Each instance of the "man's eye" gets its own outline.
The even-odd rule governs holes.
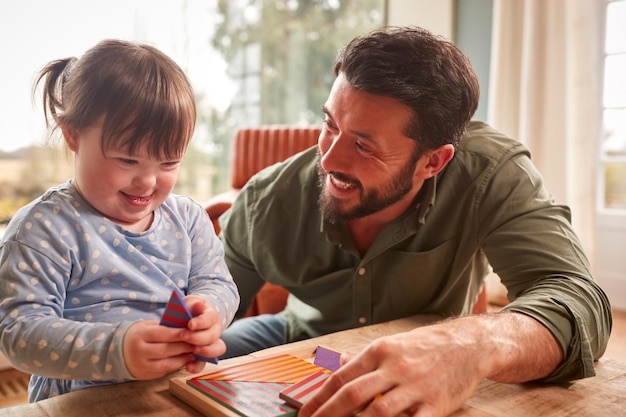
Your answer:
[[[364,145],[363,143],[359,141],[355,141],[355,145],[360,151],[367,152],[371,152],[368,146]]]
[[[332,121],[328,119],[325,119],[323,123],[329,130],[336,130],[336,127]]]

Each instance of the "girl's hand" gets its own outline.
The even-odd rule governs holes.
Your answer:
[[[191,332],[187,329],[181,329],[162,326],[156,320],[147,320],[134,323],[126,333],[123,343],[123,352],[127,368],[134,378],[142,380],[155,379],[177,370],[196,360],[193,353],[195,346],[184,341],[187,333]]]
[[[185,297],[185,301],[193,316],[189,322],[187,328],[173,328],[159,325],[157,321],[151,320],[137,322],[129,328],[124,338],[123,351],[127,368],[134,378],[144,380],[158,378],[184,367],[188,372],[195,373],[201,372],[206,362],[197,360],[194,355],[198,355],[206,357],[217,357],[226,352],[226,346],[220,338],[221,331],[220,316],[211,304],[203,298],[194,295]]]
[[[190,332],[186,334],[186,341],[195,347],[193,353],[205,357],[211,358],[220,356],[226,352],[226,347],[224,343],[220,338],[222,328],[220,323],[221,319],[214,307],[204,298],[192,295],[188,295],[184,300],[192,314],[192,318],[188,323],[188,328]],[[202,371],[206,362],[195,360],[194,363],[187,363],[186,368],[187,372],[196,373]]]

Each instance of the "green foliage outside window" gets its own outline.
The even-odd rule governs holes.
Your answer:
[[[229,74],[236,82],[239,88],[231,106],[224,115],[219,115],[209,123],[220,131],[212,136],[224,154],[214,160],[217,172],[228,172],[229,144],[236,127],[275,124],[319,124],[323,120],[321,109],[334,80],[333,65],[338,50],[357,35],[363,35],[384,25],[384,0],[286,0],[282,1],[246,0],[239,1],[218,0],[218,11],[221,17],[213,38],[213,47],[222,54],[229,66]],[[216,183],[216,189],[223,188]]]

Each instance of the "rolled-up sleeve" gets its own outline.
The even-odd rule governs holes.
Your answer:
[[[481,224],[488,225],[482,246],[494,270],[507,288],[510,302],[504,309],[533,317],[549,329],[561,345],[564,356],[563,363],[544,381],[559,382],[594,376],[594,361],[600,358],[606,349],[612,326],[611,308],[607,296],[594,280],[588,260],[570,222],[570,211],[567,206],[556,204],[553,197],[545,190],[542,179],[525,151],[518,150],[500,166],[486,187],[481,213]],[[487,198],[487,196],[502,196],[502,198]]]

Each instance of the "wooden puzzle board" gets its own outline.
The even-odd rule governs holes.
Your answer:
[[[282,356],[291,356],[300,362],[306,361],[309,365],[314,366],[315,353],[315,349],[308,348],[300,351],[288,352],[288,355],[281,353],[274,355],[259,357],[250,356],[232,359],[221,362],[219,366],[208,366],[202,373],[194,375],[174,378],[169,381],[169,389],[172,394],[188,404],[206,416],[229,417],[239,417],[249,415],[256,415],[256,413],[251,413],[237,412],[224,405],[219,401],[202,392],[195,380],[211,376],[210,380],[229,380],[232,376],[232,369],[238,370],[243,364],[252,367],[261,362],[273,360]],[[290,409],[272,415],[296,416],[296,410]],[[262,380],[273,379],[275,383],[279,378],[267,378],[263,377]],[[276,392],[276,400],[281,403],[282,401]],[[271,415],[264,412],[257,415]],[[274,399],[274,394],[267,394]],[[278,365],[272,364],[273,369]]]

